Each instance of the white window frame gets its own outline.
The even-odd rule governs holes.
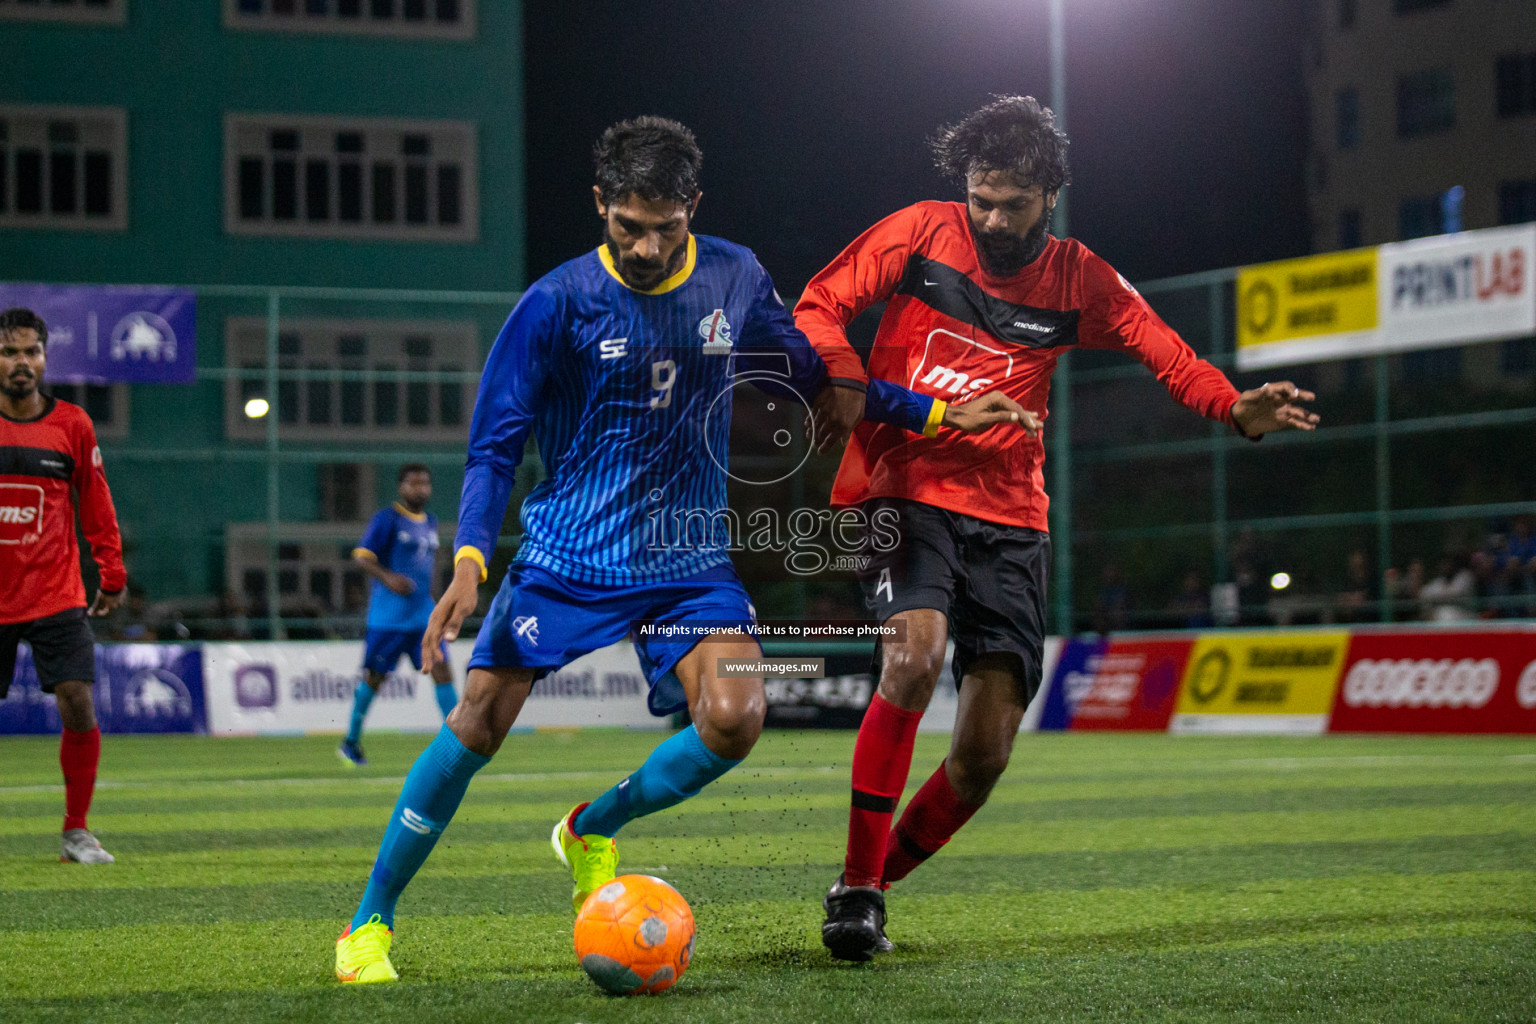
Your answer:
[[[479,164],[475,124],[465,121],[317,116],[258,113],[230,113],[225,115],[224,206],[225,229],[228,234],[369,240],[474,243],[479,237]],[[267,141],[255,146],[253,140],[266,139],[279,130],[297,132],[300,147],[292,152],[295,164],[295,217],[281,220],[274,217],[273,151]],[[241,163],[250,157],[263,159],[262,197],[263,215],[260,219],[241,217]],[[374,222],[374,166],[382,161],[395,168],[396,219],[387,223]],[[306,180],[309,162],[325,162],[328,167],[328,218],[322,221],[307,220]],[[446,163],[456,164],[460,171],[458,224],[439,224],[439,170]],[[427,175],[428,222],[415,224],[405,222],[406,170],[420,167]],[[342,164],[359,164],[361,219],[349,222],[341,220],[340,169]],[[400,152],[406,136],[428,136],[433,152],[425,158],[404,157]],[[344,132],[364,137],[364,151],[357,155],[336,153],[335,138]],[[453,160],[442,160],[441,149],[446,143]]]
[[[329,318],[282,319],[279,335],[299,337],[299,355],[279,355],[279,370],[355,369],[379,371],[384,366],[394,366],[394,372],[439,371],[445,361],[477,376],[481,368],[477,325],[474,321]],[[442,381],[428,382],[429,424],[409,424],[407,381],[396,381],[396,423],[390,427],[377,425],[377,385],[389,385],[387,380],[363,381],[364,422],[350,426],[340,423],[342,381],[333,381],[329,400],[333,415],[329,424],[308,423],[307,380],[296,380],[297,422],[278,424],[280,437],[297,440],[361,442],[383,441],[456,444],[465,443],[478,385],[477,379],[460,382],[459,423],[442,424]],[[258,393],[272,404],[267,416],[280,416],[280,402],[267,395],[264,379],[252,381],[230,375],[225,381],[225,435],[231,441],[258,441],[266,438],[266,419],[249,419],[244,412],[246,395]],[[233,371],[265,366],[267,320],[258,316],[225,319],[225,366]],[[408,339],[430,337],[433,354],[414,365],[405,352]],[[341,339],[361,336],[365,343],[363,356],[341,356]],[[286,383],[279,377],[279,396]]]
[[[126,23],[126,9],[128,0],[107,0],[103,3],[87,5],[81,0],[64,0],[63,4],[54,0],[38,0],[32,3],[22,3],[17,0],[0,0],[0,20],[67,22],[97,25],[121,25]]]
[[[6,123],[5,139],[0,142],[0,160],[4,161],[4,209],[0,211],[0,228],[34,228],[50,230],[122,231],[128,228],[128,175],[127,116],[124,107],[106,107],[0,104],[0,120]],[[17,171],[15,153],[18,142],[41,148],[47,155],[50,151],[49,126],[53,122],[76,122],[83,140],[73,145],[82,156],[87,148],[98,150],[105,148],[113,160],[110,174],[112,209],[106,217],[85,214],[84,159],[77,172],[78,205],[76,213],[62,214],[51,212],[51,156],[45,156],[42,177],[42,209],[36,213],[21,213],[16,210]]]
[[[272,0],[263,0],[263,12],[256,14],[240,11],[240,0],[223,0],[223,20],[226,28],[249,31],[341,34],[394,37],[408,39],[439,39],[466,41],[474,39],[477,31],[477,0],[459,0],[460,16],[457,22],[442,22],[431,16],[419,21],[410,21],[403,17],[403,0],[394,0],[395,14],[387,19],[374,18],[369,11],[370,0],[361,0],[361,14],[355,19],[341,17],[337,12],[337,0],[327,0],[325,14],[311,14],[306,9],[306,0],[294,0],[294,14],[277,14],[272,12]],[[425,0],[429,15],[437,0]]]

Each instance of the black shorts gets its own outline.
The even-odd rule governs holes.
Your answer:
[[[72,608],[43,618],[18,623],[0,624],[0,699],[4,699],[14,676],[18,642],[24,640],[29,642],[41,689],[51,694],[58,683],[71,680],[93,683],[95,678],[94,636],[87,622],[85,608]]]
[[[952,669],[957,687],[968,667],[984,654],[1011,653],[1021,660],[1024,703],[1032,699],[1041,684],[1047,587],[1052,543],[1047,532],[995,523],[906,499],[876,498],[862,505],[867,522],[882,521],[866,531],[861,554],[870,558],[858,575],[867,606],[882,622],[898,612],[923,608],[944,612],[955,647]],[[880,653],[877,648],[875,670],[879,671]],[[888,541],[899,537],[893,549]]]

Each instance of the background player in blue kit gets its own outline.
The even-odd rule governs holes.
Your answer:
[[[651,686],[649,705],[658,716],[688,708],[694,723],[661,743],[638,770],[592,802],[575,807],[555,826],[555,850],[573,871],[575,904],[615,874],[614,835],[625,822],[684,801],[744,759],[760,733],[765,712],[763,678],[720,677],[719,660],[758,658],[753,609],[720,537],[700,535],[690,544],[648,544],[648,517],[725,510],[731,397],[739,356],[756,355],[778,365],[774,394],[815,396],[816,430],[846,431],[841,394],[864,397],[867,379],[831,379],[749,249],[689,231],[698,204],[701,155],[691,133],[677,122],[647,117],[612,126],[597,144],[596,206],[604,225],[604,244],[535,281],[511,314],[487,359],[474,412],[455,552],[455,578],[434,610],[423,640],[423,665],[435,667],[441,640],[453,640],[477,599],[529,433],[535,435],[548,474],[522,505],[523,541],[478,634],[463,698],[406,778],[356,915],[337,941],[336,972],[342,982],[384,982],[398,978],[388,958],[396,900],[452,818],[472,777],[499,748],[537,678],[587,653],[631,637]],[[869,385],[866,416],[924,433],[939,426],[1017,422],[1023,411],[1008,400],[977,399],[949,413],[944,403],[883,382]],[[678,627],[682,635],[636,629],[647,622]]]
[[[373,579],[365,639],[364,678],[356,688],[349,729],[337,755],[353,766],[367,764],[360,742],[364,719],[379,688],[404,654],[421,670],[421,641],[433,607],[432,578],[439,544],[437,519],[425,510],[433,489],[429,467],[416,463],[403,466],[398,474],[398,501],[376,513],[352,555]],[[445,645],[431,668],[436,698],[446,720],[456,701]]]

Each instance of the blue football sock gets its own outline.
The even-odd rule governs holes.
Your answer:
[[[429,855],[460,803],[472,776],[491,759],[468,750],[445,724],[429,747],[419,756],[408,775],[388,825],[366,889],[353,922],[354,929],[368,922],[374,913],[380,915],[384,923],[392,928],[397,898]]]
[[[436,699],[445,720],[454,707],[457,701],[457,697],[452,681],[435,685],[435,693]]]
[[[706,747],[694,726],[690,725],[658,746],[638,770],[595,800],[578,815],[573,827],[579,835],[597,834],[612,837],[629,821],[675,805],[697,794],[705,786],[742,762],[721,758]]]
[[[348,730],[344,741],[349,744],[357,744],[360,740],[364,720],[366,716],[377,691],[364,680],[359,682],[354,693],[354,702]]]

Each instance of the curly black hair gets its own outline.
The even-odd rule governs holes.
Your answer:
[[[964,186],[972,173],[979,171],[1003,171],[1023,185],[1040,185],[1048,194],[1071,182],[1067,159],[1068,137],[1056,127],[1054,114],[1031,96],[997,96],[991,102],[953,124],[942,127],[929,141],[938,169],[947,177]]]
[[[401,466],[398,472],[397,479],[397,483],[403,482],[408,475],[419,473],[427,475],[430,478],[432,474],[430,467],[424,463],[416,462],[412,462]]]
[[[615,124],[605,130],[595,145],[596,181],[603,203],[612,204],[631,194],[646,200],[669,200],[684,204],[691,203],[699,193],[699,177],[703,156],[692,132],[678,121],[656,116],[643,116]]]
[[[32,310],[20,307],[14,307],[0,312],[0,335],[8,335],[15,330],[31,328],[37,333],[40,344],[46,346],[48,333],[45,321]]]

